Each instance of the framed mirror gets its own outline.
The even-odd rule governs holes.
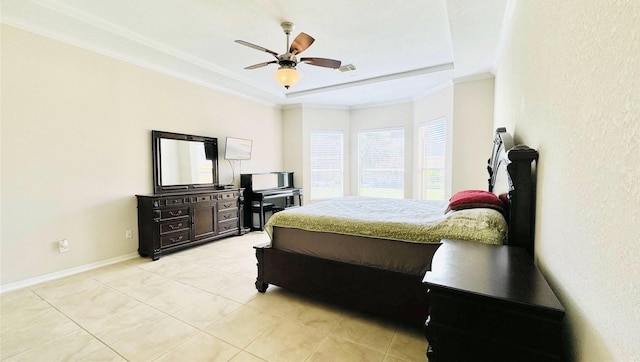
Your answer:
[[[153,130],[152,135],[153,171],[154,193],[158,194],[162,193],[186,191],[197,189],[215,189],[219,186],[218,171],[218,153],[217,138],[159,131]]]

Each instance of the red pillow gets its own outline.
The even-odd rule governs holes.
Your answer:
[[[498,196],[490,192],[482,190],[468,190],[464,191],[461,191],[455,194],[451,198],[445,213],[454,210],[458,210],[474,208],[491,208],[503,212],[504,205],[502,200],[500,200]]]

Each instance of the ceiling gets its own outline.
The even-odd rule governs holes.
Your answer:
[[[499,46],[508,0],[404,0],[400,1],[342,0],[305,1],[299,0],[136,0],[2,0],[2,22],[222,91],[273,105],[305,104],[344,107],[357,107],[416,99],[458,78],[475,77],[492,71]],[[314,37],[316,41],[300,56],[339,59],[343,65],[353,64],[356,70],[346,72],[299,63],[297,67],[303,75],[299,83],[288,90],[276,83],[272,75],[278,66],[274,64],[256,70],[244,70],[247,66],[276,59],[272,55],[235,43],[237,38],[280,53],[286,52],[286,37],[280,25],[284,21],[294,22],[291,40],[302,31]]]

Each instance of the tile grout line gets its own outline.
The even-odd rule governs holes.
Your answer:
[[[76,321],[68,315],[54,305],[39,294],[33,289],[29,288],[31,291],[45,302],[52,308],[54,309],[74,324],[104,346],[122,358],[126,361],[129,361],[127,359],[115,350],[109,345],[103,341],[81,325]],[[49,343],[53,341],[41,344],[38,346],[31,349],[30,350],[40,347]],[[57,338],[52,341],[58,340]],[[89,356],[90,354],[87,355],[83,357]],[[70,332],[66,334],[74,333]],[[20,353],[21,354],[27,351]]]

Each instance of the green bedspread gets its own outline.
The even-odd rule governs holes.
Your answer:
[[[489,209],[474,209],[455,211],[444,214],[447,201],[436,201],[363,197],[343,197],[275,213],[265,225],[265,230],[272,235],[273,226],[300,229],[309,231],[324,232],[398,240],[409,242],[438,243],[442,239],[458,239],[493,244],[502,244],[506,236],[507,226],[503,216],[497,211]]]

